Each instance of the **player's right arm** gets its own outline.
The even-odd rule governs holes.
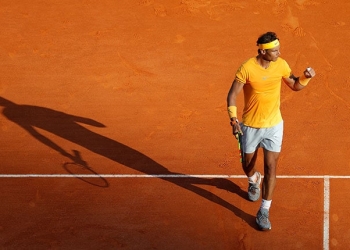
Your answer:
[[[227,106],[229,115],[233,129],[233,133],[235,134],[239,133],[243,134],[242,133],[239,123],[237,121],[237,98],[238,94],[242,91],[244,84],[237,80],[237,77],[233,82],[230,89],[228,93],[227,100]]]

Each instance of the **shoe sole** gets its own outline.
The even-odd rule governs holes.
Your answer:
[[[269,228],[265,228],[261,227],[258,223],[258,221],[256,218],[256,222],[258,226],[259,230],[263,231],[267,231],[271,230],[271,225]]]

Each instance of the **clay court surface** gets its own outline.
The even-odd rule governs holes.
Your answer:
[[[350,184],[350,138],[349,134],[350,112],[350,86],[348,42],[350,38],[350,2],[338,0],[254,0],[246,1],[224,0],[152,0],[12,1],[2,0],[0,4],[1,37],[0,118],[1,139],[0,154],[0,249],[174,249],[178,250],[285,249],[348,249],[350,242],[350,206],[348,188]],[[236,70],[243,61],[256,54],[256,38],[267,31],[275,31],[280,38],[282,58],[286,59],[297,76],[307,67],[313,67],[317,75],[302,92],[292,92],[283,85],[281,105],[285,125],[284,142],[279,164],[277,185],[270,213],[272,228],[271,232],[259,232],[254,219],[261,202],[251,203],[246,198],[247,181],[242,175],[237,144],[231,133],[226,107],[226,97]],[[262,172],[262,150],[258,162]],[[243,94],[238,105],[241,113]]]

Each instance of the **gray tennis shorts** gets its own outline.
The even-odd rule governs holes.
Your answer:
[[[243,134],[242,139],[243,149],[245,153],[252,153],[256,151],[260,147],[261,147],[269,151],[276,152],[280,152],[281,150],[283,135],[283,120],[280,123],[272,127],[268,128],[253,128],[242,124],[241,127]]]

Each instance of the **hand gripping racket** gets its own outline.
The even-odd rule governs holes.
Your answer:
[[[235,133],[234,128],[233,126],[233,134],[234,134],[236,138],[238,143],[238,147],[240,156],[240,161],[242,164],[243,166],[244,162],[244,154],[242,140],[242,134],[241,132]],[[235,123],[239,123],[240,122],[236,119]]]

